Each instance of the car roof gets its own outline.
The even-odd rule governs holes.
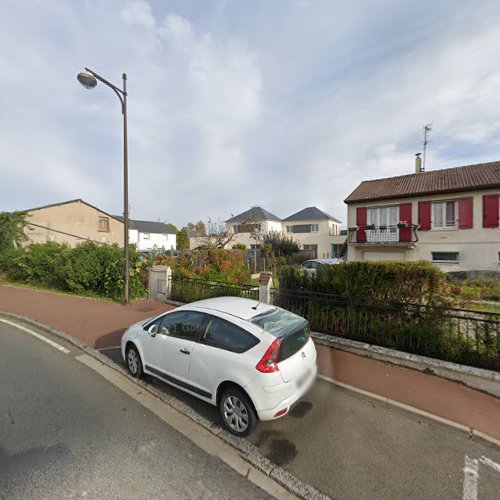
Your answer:
[[[217,297],[194,302],[187,304],[177,309],[202,308],[206,310],[211,310],[226,313],[244,320],[249,320],[258,315],[270,310],[275,309],[275,306],[261,302],[255,299],[250,299],[238,297],[226,296],[228,297]]]
[[[335,258],[324,258],[320,259],[311,259],[305,262],[316,262],[324,264],[336,264],[342,262],[342,260]]]

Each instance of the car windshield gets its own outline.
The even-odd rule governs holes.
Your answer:
[[[250,322],[259,326],[276,337],[280,338],[285,337],[294,332],[305,327],[307,325],[307,321],[302,317],[280,308],[276,308],[256,316],[251,319]]]

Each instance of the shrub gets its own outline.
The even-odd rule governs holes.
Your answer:
[[[250,271],[244,260],[244,250],[228,250],[216,248],[210,248],[202,250],[200,249],[186,252],[178,257],[161,256],[143,265],[148,266],[153,264],[160,265],[167,265],[171,267],[173,278],[188,278],[212,281],[218,281],[230,283],[249,283],[251,276]]]
[[[263,246],[270,245],[273,254],[277,257],[283,256],[288,258],[294,254],[299,252],[300,248],[297,242],[290,237],[285,236],[278,232],[272,232],[265,235],[263,239]]]
[[[233,249],[245,250],[247,249],[247,245],[243,243],[237,243],[232,246]]]
[[[278,278],[280,288],[294,290],[299,289],[336,295],[344,296],[356,301],[382,303],[392,302],[407,303],[426,303],[433,304],[442,303],[444,299],[443,292],[445,285],[445,275],[435,267],[426,262],[355,262],[320,266],[315,274],[306,274],[300,269],[289,267],[284,267],[279,271]]]
[[[3,255],[1,260],[2,266],[8,278],[14,281],[19,281],[79,294],[96,296],[118,300],[122,298],[124,282],[123,274],[124,266],[124,250],[116,245],[100,245],[90,242],[83,243],[74,248],[70,248],[66,245],[51,242],[40,244],[33,244],[25,248]],[[145,287],[141,282],[136,269],[139,262],[139,255],[132,245],[130,251],[130,270],[129,291],[131,299],[145,295]]]

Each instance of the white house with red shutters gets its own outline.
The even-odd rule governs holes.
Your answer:
[[[364,181],[345,199],[348,209],[348,260],[391,260],[404,261],[425,260],[435,263],[446,272],[469,271],[500,271],[500,230],[499,225],[500,161],[425,172],[421,171],[420,164],[417,159],[416,173],[395,177]]]

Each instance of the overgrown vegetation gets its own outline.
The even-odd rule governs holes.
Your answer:
[[[437,306],[450,304],[450,287],[445,274],[426,262],[389,263],[381,262],[352,262],[337,265],[320,267],[316,276],[303,273],[297,269],[286,267],[279,272],[279,293],[277,299],[279,305],[308,318],[313,330],[396,349],[469,365],[500,370],[499,326],[496,318],[483,313],[467,313]]]
[[[124,266],[124,260],[123,249],[115,245],[101,245],[91,242],[85,242],[72,249],[68,245],[51,242],[30,245],[25,248],[18,248],[2,254],[0,266],[6,277],[11,281],[25,283],[66,292],[115,300],[121,300],[123,296],[124,278],[123,274]],[[138,275],[139,255],[133,245],[130,250],[130,298],[136,298],[145,296],[146,290]]]
[[[465,306],[472,301],[493,301],[500,302],[500,280],[493,278],[480,278],[473,280],[459,280],[454,278],[449,281],[449,294],[463,305]]]
[[[278,272],[277,277],[280,284],[280,289],[301,290],[343,296],[361,303],[413,303],[442,304],[445,300],[444,292],[446,283],[445,276],[439,269],[426,262],[367,262],[362,261],[320,266],[316,274],[308,274],[299,269],[289,266],[281,268]]]
[[[210,248],[206,249],[190,251],[183,254],[179,257],[159,256],[150,261],[141,265],[146,268],[153,264],[170,266],[172,270],[172,274],[174,278],[197,279],[211,281],[218,281],[228,283],[249,283],[251,276],[250,271],[244,260],[244,250],[228,250],[216,248]]]

